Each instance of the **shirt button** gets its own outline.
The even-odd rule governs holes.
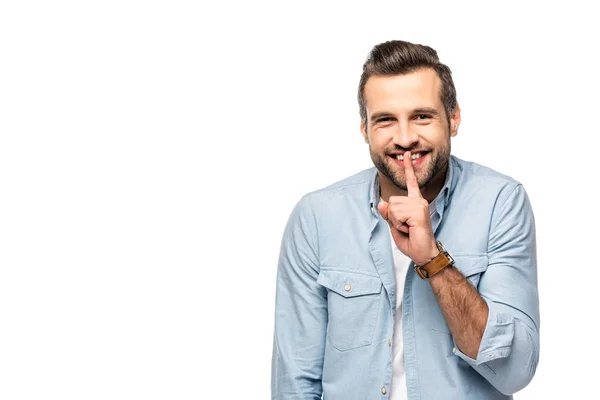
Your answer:
[[[456,353],[456,347],[453,347],[452,352],[455,353]]]
[[[346,291],[350,291],[351,289],[351,285],[349,284],[345,284],[344,286],[344,290]]]
[[[384,396],[387,392],[387,390],[385,386],[381,388],[381,391],[383,395],[384,393]]]
[[[388,339],[388,345],[391,346],[392,344],[392,340],[390,339]]]

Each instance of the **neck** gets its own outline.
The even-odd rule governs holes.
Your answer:
[[[448,161],[443,169],[433,176],[429,183],[425,187],[421,188],[421,195],[430,203],[436,198],[443,187],[445,182],[448,169],[448,165],[450,161]],[[407,191],[402,189],[397,186],[388,178],[380,172],[378,172],[380,187],[380,195],[384,201],[388,202],[390,196],[407,196]]]

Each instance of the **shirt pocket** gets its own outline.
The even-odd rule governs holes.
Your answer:
[[[327,339],[332,346],[341,351],[349,350],[369,345],[372,343],[380,302],[380,296],[382,289],[382,283],[379,277],[356,272],[333,270],[321,270],[316,282],[328,289],[328,318]]]
[[[488,266],[488,259],[487,254],[475,253],[460,253],[456,254],[452,253],[452,257],[454,258],[456,267],[470,282],[475,288],[478,288],[479,281],[482,273],[486,271]]]

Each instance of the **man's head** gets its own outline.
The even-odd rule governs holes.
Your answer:
[[[460,110],[458,106],[450,69],[439,61],[436,51],[429,47],[401,41],[390,41],[375,46],[365,62],[359,86],[358,98],[361,118],[361,131],[365,140],[369,145],[371,157],[378,170],[396,186],[406,191],[404,168],[397,156],[407,151],[422,157],[413,164],[420,188],[425,187],[445,170],[450,154],[450,137],[456,135],[460,119]]]

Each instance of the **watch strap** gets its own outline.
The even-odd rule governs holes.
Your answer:
[[[444,268],[454,264],[454,260],[441,244],[438,240],[437,245],[439,250],[440,248],[440,253],[429,262],[421,266],[416,265],[415,270],[419,276],[423,279],[428,279],[440,272]]]

